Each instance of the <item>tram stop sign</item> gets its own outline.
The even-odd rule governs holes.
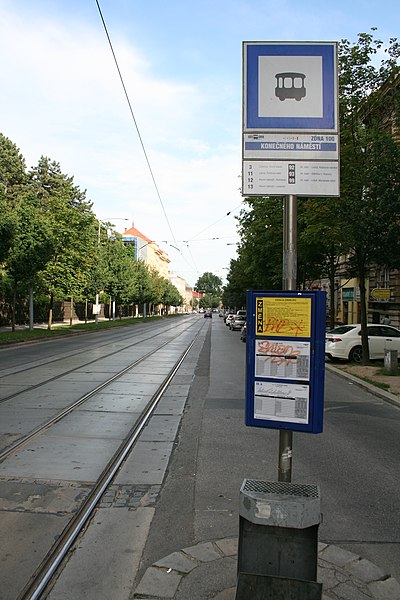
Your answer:
[[[326,293],[321,291],[289,292],[248,291],[247,298],[246,396],[246,425],[251,426],[317,433],[322,432],[323,424],[326,312]]]
[[[337,69],[337,42],[243,42],[243,130],[242,155],[243,171],[242,194],[277,196],[288,195],[311,196],[339,196],[338,74]]]

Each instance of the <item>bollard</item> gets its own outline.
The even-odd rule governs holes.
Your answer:
[[[384,371],[389,374],[398,374],[398,351],[394,350],[384,349]]]
[[[307,600],[320,600],[322,593],[322,585],[317,583],[318,535],[318,528],[320,521],[320,501],[318,485],[302,485],[284,482],[269,482],[245,479],[240,490],[238,566],[238,581],[235,600],[245,600],[249,598],[246,591],[251,583],[254,599],[273,600],[280,598],[295,598]]]

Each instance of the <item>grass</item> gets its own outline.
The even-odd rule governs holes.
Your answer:
[[[121,327],[135,325],[144,321],[148,322],[162,319],[166,317],[154,316],[143,318],[127,318],[112,320],[99,321],[98,323],[93,322],[83,323],[76,323],[71,326],[69,325],[54,323],[51,330],[40,327],[36,327],[31,331],[28,329],[17,329],[13,332],[11,331],[0,332],[0,346],[9,345],[7,344],[31,341],[65,335],[70,335],[74,333],[83,331],[87,332],[94,331],[116,327]],[[168,318],[170,318],[181,315],[169,315]]]
[[[357,376],[358,378],[363,380],[368,383],[386,391],[388,391],[390,390],[390,386],[389,384],[370,379],[370,378],[362,376]]]

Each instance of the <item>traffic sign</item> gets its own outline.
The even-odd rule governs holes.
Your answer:
[[[243,146],[242,150],[243,166],[242,195],[286,196],[339,196],[338,86],[337,81],[337,42],[243,42]]]
[[[243,131],[269,131],[338,132],[337,100],[338,95],[337,84],[337,46],[335,42],[320,42],[316,43],[302,42],[243,42],[243,83],[244,87],[243,120]]]
[[[277,160],[281,158],[297,160],[338,160],[338,151],[339,146],[337,134],[322,134],[274,133],[245,133],[243,137],[243,159]]]
[[[371,296],[374,300],[383,301],[389,301],[391,296],[391,292],[390,288],[375,288],[371,290]]]
[[[244,160],[243,165],[243,194],[248,195],[280,196],[293,194],[301,196],[339,196],[339,174],[338,161],[292,161],[282,160],[278,161],[266,160],[261,161],[257,160],[249,161]]]

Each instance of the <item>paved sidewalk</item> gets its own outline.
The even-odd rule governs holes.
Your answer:
[[[133,600],[235,600],[237,569],[237,556],[238,538],[224,538],[205,542],[176,551],[151,565],[144,573],[133,593]],[[337,546],[319,542],[318,547],[318,582],[323,584],[322,600],[400,600],[400,583],[388,573],[368,560]],[[380,389],[375,386],[331,365],[326,365],[328,369],[367,389],[393,404],[400,405],[400,397]]]
[[[208,597],[217,600],[234,600],[237,559],[237,538],[228,538],[199,544],[173,553],[156,562],[146,570],[133,595],[134,600],[203,600]],[[318,570],[318,582],[323,584],[322,600],[400,600],[400,585],[394,578],[366,559],[333,545],[319,543]],[[205,591],[203,583],[212,581],[215,588],[214,592],[208,588],[207,596],[203,595]],[[219,580],[209,576],[217,570],[222,574]],[[224,587],[224,582],[230,581],[230,587]]]

